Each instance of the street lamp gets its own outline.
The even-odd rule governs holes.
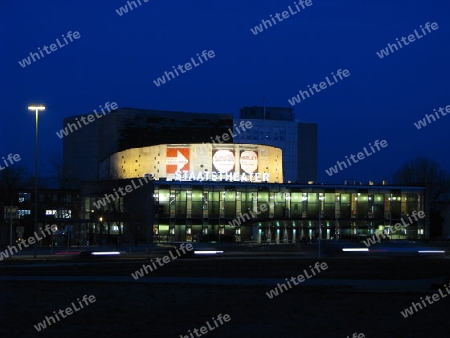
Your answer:
[[[320,202],[319,203],[319,215],[318,219],[319,233],[318,238],[319,236],[318,243],[318,254],[319,260],[321,257],[321,248],[322,230],[321,219],[321,215],[323,208],[323,202],[325,198],[320,193],[319,198]]]
[[[102,246],[103,229],[103,217],[99,217],[99,222],[100,228],[99,232],[100,236],[99,235],[100,239],[100,246]]]
[[[10,205],[9,208],[10,224],[10,235],[9,239],[10,247],[12,247],[12,218],[13,206]],[[14,210],[17,214],[17,207],[16,210]]]
[[[38,201],[38,147],[38,114],[40,110],[45,110],[45,106],[41,105],[33,105],[28,107],[29,110],[35,111],[35,183],[34,214],[34,232],[37,232],[37,223]],[[37,255],[36,251],[37,247],[36,241],[33,246],[34,250],[34,257],[35,259]]]

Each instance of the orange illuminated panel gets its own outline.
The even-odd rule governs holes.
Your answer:
[[[166,174],[174,174],[178,172],[186,171],[190,170],[189,160],[190,156],[190,152],[189,148],[167,148],[166,169]]]

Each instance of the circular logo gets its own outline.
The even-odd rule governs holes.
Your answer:
[[[235,158],[233,152],[229,150],[220,150],[216,151],[213,157],[213,164],[217,171],[222,172],[228,172],[234,168],[235,160]]]
[[[257,153],[253,151],[243,151],[240,157],[240,161],[241,169],[248,174],[253,173],[257,170],[258,164],[258,160]]]

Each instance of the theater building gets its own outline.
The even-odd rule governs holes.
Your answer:
[[[222,241],[242,242],[250,241],[278,243],[320,238],[325,239],[362,237],[378,233],[408,217],[414,210],[429,213],[425,204],[425,187],[377,185],[328,185],[283,183],[282,154],[279,148],[264,145],[246,144],[197,144],[166,144],[125,150],[112,155],[100,163],[101,181],[87,182],[82,189],[84,218],[88,220],[80,230],[80,235],[91,242],[100,239],[123,236],[123,242]],[[416,239],[429,238],[428,218],[426,217],[391,235],[392,239]]]

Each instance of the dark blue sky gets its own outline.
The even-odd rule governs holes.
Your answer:
[[[290,106],[287,100],[340,69],[349,69],[351,76],[294,106],[294,112],[298,121],[319,123],[319,181],[336,184],[346,180],[378,181],[385,178],[406,161],[417,155],[426,155],[437,160],[450,171],[449,115],[419,130],[412,124],[441,106],[450,105],[449,85],[450,71],[449,3],[442,0],[420,1],[314,0],[311,6],[256,35],[249,30],[276,14],[294,7],[294,1],[190,1],[144,2],[132,11],[119,17],[115,10],[128,3],[123,0],[94,2],[85,0],[75,1],[10,1],[2,6],[2,37],[1,70],[4,94],[0,133],[0,156],[18,153],[22,158],[21,163],[33,170],[34,152],[34,115],[26,109],[32,101],[47,104],[47,110],[40,115],[40,167],[44,170],[46,160],[51,153],[62,150],[62,141],[55,134],[62,126],[63,117],[87,113],[108,101],[124,107],[200,112],[231,113],[236,115],[242,106],[258,104],[266,97],[268,106]],[[330,178],[324,171],[348,155],[357,153],[377,139],[388,141],[388,147]],[[159,87],[152,81],[179,64],[184,64],[204,50],[214,50],[216,57]],[[411,34],[427,22],[437,22],[440,28],[380,60],[376,53],[397,39]],[[50,45],[69,31],[78,31],[82,37],[23,68],[17,63],[45,45]]]

